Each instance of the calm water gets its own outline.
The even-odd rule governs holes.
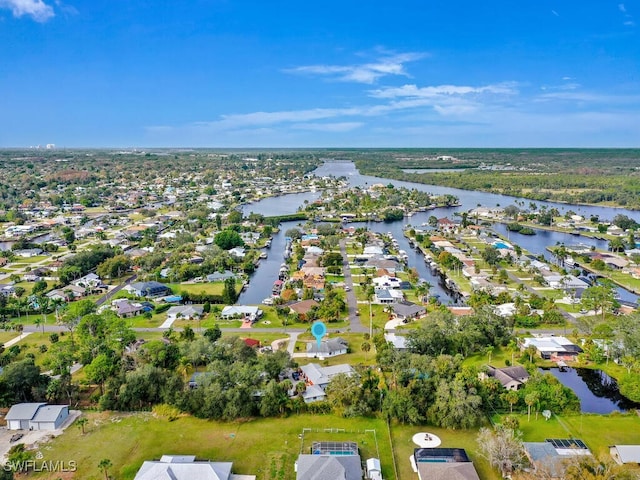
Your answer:
[[[382,223],[354,224],[357,226],[366,225],[373,231],[382,233],[391,232],[398,241],[400,248],[406,251],[409,257],[409,266],[417,268],[420,276],[434,285],[432,292],[440,295],[443,303],[449,303],[451,299],[439,281],[438,277],[434,277],[424,262],[422,255],[410,248],[402,232],[404,228],[411,225],[419,228],[423,223],[427,223],[430,216],[443,217],[452,217],[455,212],[467,211],[479,205],[488,206],[506,206],[522,200],[515,197],[407,182],[362,175],[357,171],[353,162],[327,162],[313,172],[319,176],[346,177],[351,186],[365,186],[382,183],[429,192],[436,195],[449,194],[458,196],[461,206],[451,208],[441,208],[417,213],[413,216],[393,223]],[[277,278],[285,247],[284,232],[298,222],[288,222],[283,224],[280,233],[275,235],[268,259],[262,261],[260,266],[251,279],[250,287],[240,296],[239,303],[257,304],[270,295],[273,283]],[[533,254],[545,256],[548,260],[552,259],[546,248],[560,243],[567,245],[581,243],[606,249],[607,242],[586,237],[578,237],[564,233],[536,230],[537,236],[527,236],[507,231],[503,224],[495,224],[494,229]],[[319,198],[321,192],[307,192],[268,198],[242,207],[245,215],[252,212],[270,216],[296,213],[303,204]],[[571,210],[586,217],[597,214],[602,219],[611,219],[617,214],[623,214],[640,222],[640,213],[624,209],[605,207],[582,206],[549,202],[534,202],[539,206],[545,205],[549,208],[557,208],[561,213]],[[624,289],[618,289],[622,300],[636,302],[638,297]],[[528,209],[529,200],[523,200]]]
[[[581,401],[581,412],[586,413],[606,414],[616,411],[622,411],[640,408],[640,404],[633,402],[620,394],[615,380],[602,371],[582,368],[571,368],[564,372],[560,372],[558,368],[553,368],[541,371],[551,373],[564,385],[572,389]]]
[[[243,215],[248,216],[251,212],[267,216],[273,216],[291,214],[297,212],[299,207],[303,206],[305,201],[312,202],[320,197],[321,192],[307,192],[290,194],[273,197],[269,197],[254,203],[243,205],[242,210]]]
[[[327,162],[317,169],[313,173],[319,176],[328,176],[332,175],[336,177],[345,176],[352,186],[363,186],[381,183],[386,184],[392,184],[398,187],[413,188],[438,195],[445,194],[451,194],[457,196],[460,200],[461,206],[458,210],[467,211],[479,205],[488,206],[505,206],[513,204],[517,201],[524,201],[527,208],[531,200],[510,196],[438,186],[402,181],[363,175],[358,172],[353,162],[347,161],[337,161],[335,162]],[[578,214],[584,216],[598,215],[602,219],[611,219],[617,214],[624,214],[640,223],[640,211],[635,211],[619,208],[575,205],[552,202],[534,201],[539,207],[545,205],[549,208],[556,208],[562,213],[572,210]]]
[[[299,222],[292,221],[281,223],[279,232],[273,235],[271,248],[263,250],[268,253],[268,258],[260,260],[259,267],[250,278],[250,282],[246,290],[242,292],[237,302],[238,304],[253,305],[259,304],[266,298],[271,296],[273,284],[278,278],[279,271],[283,262],[285,262],[284,255],[286,245],[285,234],[287,230],[296,226]],[[278,215],[277,212],[271,215]]]

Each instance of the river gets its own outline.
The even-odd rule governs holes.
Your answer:
[[[434,277],[426,265],[421,254],[410,248],[403,234],[403,229],[410,225],[419,228],[423,223],[427,223],[430,216],[442,217],[469,210],[478,206],[507,206],[523,200],[529,205],[529,200],[509,196],[408,182],[362,175],[357,170],[354,163],[349,161],[337,161],[324,163],[312,173],[318,176],[346,177],[350,185],[363,187],[381,183],[429,192],[435,195],[450,194],[459,197],[460,207],[442,208],[417,213],[413,216],[393,223],[372,222],[350,224],[356,226],[368,226],[373,232],[385,233],[390,232],[399,243],[400,248],[406,251],[409,257],[409,266],[417,269],[420,276],[433,285],[432,292],[439,295],[444,304],[453,301],[440,283],[438,277]],[[253,275],[249,287],[240,296],[239,303],[257,304],[270,295],[273,283],[277,278],[285,247],[284,232],[299,222],[286,222],[281,225],[280,232],[274,236],[268,259],[261,261],[261,265]],[[536,229],[537,235],[528,236],[508,232],[503,224],[495,224],[494,229],[533,254],[542,255],[551,260],[550,254],[546,251],[546,247],[562,243],[566,245],[581,243],[600,248],[606,248],[608,242],[591,238],[544,230]],[[306,192],[267,198],[242,207],[245,215],[251,212],[272,216],[296,213],[301,205],[319,198],[321,192]],[[587,217],[598,215],[602,220],[611,219],[617,214],[623,214],[640,222],[640,212],[619,208],[577,205],[535,201],[538,207],[545,205],[549,208],[557,208],[561,213],[572,210],[578,214]],[[623,289],[618,289],[622,300],[636,302],[638,297]]]

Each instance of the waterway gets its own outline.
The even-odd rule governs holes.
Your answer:
[[[274,216],[292,214],[297,212],[299,207],[303,206],[307,202],[311,202],[319,198],[322,193],[318,191],[311,191],[307,192],[297,193],[271,197],[266,198],[253,203],[243,205],[242,210],[243,215],[248,216],[250,213],[254,213],[266,216]]]
[[[615,380],[602,371],[582,368],[571,368],[564,372],[560,372],[558,368],[553,368],[541,371],[550,373],[554,376],[564,385],[572,389],[581,401],[581,412],[586,413],[606,414],[616,411],[623,411],[640,408],[640,404],[633,402],[620,394],[617,383]]]
[[[459,197],[460,207],[442,208],[417,213],[411,217],[406,217],[401,221],[386,223],[373,222],[351,224],[355,226],[367,226],[373,231],[383,233],[391,232],[399,243],[400,248],[406,251],[409,257],[409,266],[417,269],[420,276],[433,285],[432,293],[440,295],[442,303],[451,303],[452,299],[436,277],[425,264],[421,254],[410,248],[403,234],[403,229],[412,226],[419,228],[422,224],[426,224],[430,216],[443,217],[452,217],[455,212],[467,211],[478,206],[505,206],[524,201],[527,208],[530,202],[526,199],[502,195],[408,182],[363,175],[358,172],[353,162],[347,161],[325,162],[312,173],[318,176],[346,177],[350,185],[364,187],[376,184],[391,184],[395,186],[429,192],[435,195],[451,194]],[[273,283],[277,278],[285,247],[284,232],[298,222],[286,222],[281,225],[280,232],[274,236],[268,259],[262,261],[260,266],[251,279],[250,285],[240,298],[239,303],[257,304],[270,295]],[[604,249],[607,245],[606,241],[563,233],[536,229],[537,235],[527,236],[507,231],[505,225],[494,224],[495,230],[530,252],[537,255],[543,255],[549,260],[553,260],[546,247],[562,243],[569,245],[580,243]],[[268,198],[243,206],[243,213],[247,215],[252,212],[268,216],[292,214],[305,204],[319,198],[321,192],[305,192]],[[617,214],[623,214],[640,222],[640,212],[617,208],[566,204],[535,201],[539,209],[543,204],[550,208],[557,208],[561,213],[572,210],[578,214],[587,217],[597,215],[604,220],[611,219]],[[636,302],[639,297],[621,288],[618,291],[622,300]]]
[[[271,247],[265,250],[268,254],[267,259],[261,259],[257,270],[251,275],[249,285],[240,295],[237,304],[254,305],[260,304],[266,298],[271,296],[273,284],[278,278],[279,271],[282,265],[285,261],[284,255],[286,244],[286,231],[296,226],[300,222],[292,221],[287,222],[281,222],[278,232],[273,235]],[[274,213],[271,215],[282,215],[286,213]]]
[[[620,208],[569,204],[541,201],[533,201],[511,196],[468,190],[395,180],[365,175],[361,175],[357,170],[354,163],[350,161],[332,161],[324,164],[313,172],[316,176],[333,176],[338,177],[343,176],[347,178],[351,186],[365,186],[377,184],[391,184],[397,187],[414,188],[421,191],[429,192],[435,195],[451,194],[458,197],[461,205],[455,211],[467,211],[480,205],[489,207],[513,205],[517,202],[525,202],[525,208],[528,208],[529,203],[534,203],[540,207],[545,205],[549,208],[557,208],[561,214],[570,210],[587,218],[596,215],[604,220],[611,219],[617,214],[626,215],[640,223],[640,211],[636,211]]]

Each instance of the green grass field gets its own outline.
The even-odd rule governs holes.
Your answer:
[[[173,422],[156,418],[150,413],[119,414],[99,413],[88,413],[89,422],[84,437],[78,428],[72,426],[61,436],[39,449],[44,456],[43,460],[77,461],[78,469],[73,478],[96,480],[104,478],[104,474],[98,469],[98,463],[107,457],[114,465],[108,473],[114,478],[128,480],[132,479],[144,460],[158,459],[162,454],[195,454],[198,458],[219,461],[234,461],[234,473],[255,474],[259,480],[295,480],[294,463],[303,446],[307,448],[312,440],[358,441],[363,454],[368,455],[379,452],[385,479],[394,480],[395,476],[386,426],[381,419],[347,419],[330,415],[301,415],[284,418],[258,419],[242,422],[214,422],[185,416]],[[30,478],[55,479],[61,475],[44,472],[30,475]],[[327,433],[326,428],[345,429],[344,433]],[[304,444],[299,437],[305,427],[312,431],[305,431]],[[376,430],[375,437],[364,430]]]

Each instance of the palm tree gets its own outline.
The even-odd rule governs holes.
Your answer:
[[[88,422],[88,419],[85,417],[79,417],[76,423],[79,429],[80,427],[83,436],[85,433],[85,426]]]
[[[509,403],[510,407],[510,413],[513,413],[513,405],[514,405],[518,402],[519,398],[519,396],[516,390],[510,390],[505,394],[505,398],[508,403]]]
[[[109,480],[108,469],[113,465],[111,461],[108,459],[103,459],[99,462],[98,467],[104,472],[105,476],[105,480]]]
[[[525,403],[527,404],[528,410],[528,421],[530,421],[530,419],[531,407],[538,402],[539,396],[540,395],[536,392],[532,392],[525,396]]]
[[[367,341],[364,341],[361,346],[362,350],[365,354],[365,362],[367,358],[367,352],[369,352],[371,348],[371,344]]]

